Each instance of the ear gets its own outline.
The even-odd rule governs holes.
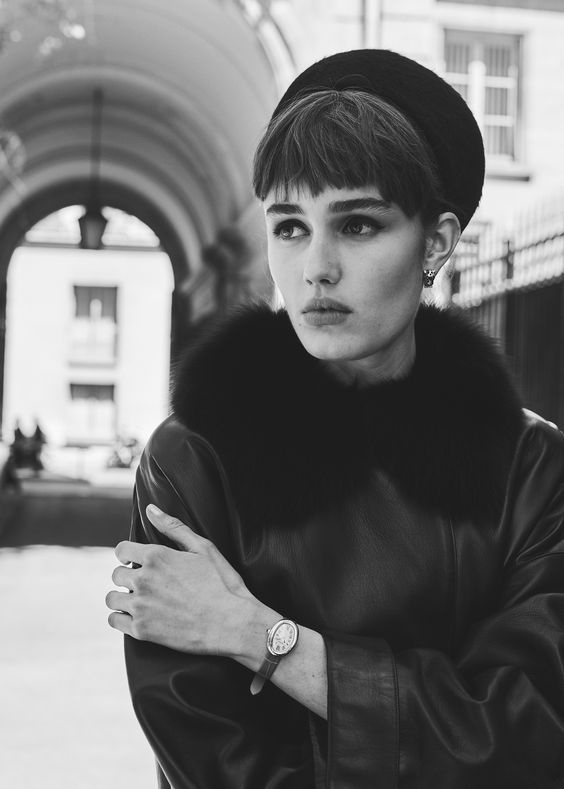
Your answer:
[[[431,269],[437,271],[449,260],[457,244],[461,234],[460,222],[454,213],[450,212],[446,212],[440,214],[436,221],[427,228],[425,251],[422,263],[422,269]]]

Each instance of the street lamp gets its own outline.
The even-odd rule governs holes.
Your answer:
[[[81,249],[98,250],[102,247],[102,239],[108,221],[103,214],[101,209],[99,193],[99,176],[101,152],[101,124],[103,95],[101,88],[95,88],[93,95],[92,118],[91,151],[90,159],[91,165],[90,192],[85,212],[78,220],[81,238],[80,245]]]

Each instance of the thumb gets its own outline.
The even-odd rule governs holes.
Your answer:
[[[181,548],[186,551],[195,551],[197,546],[198,536],[185,524],[178,519],[165,513],[153,504],[149,504],[146,508],[146,514],[152,524],[165,536],[174,542]]]

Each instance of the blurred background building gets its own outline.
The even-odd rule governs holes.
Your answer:
[[[42,463],[53,473],[90,477],[105,467],[109,451],[118,437],[123,441],[136,437],[146,437],[167,412],[170,357],[170,308],[173,277],[168,257],[160,249],[158,238],[135,218],[116,209],[104,208],[109,221],[104,237],[104,251],[76,249],[80,241],[78,218],[84,211],[75,205],[46,217],[26,234],[24,243],[15,250],[8,272],[3,420],[9,434],[17,421],[25,435],[30,435],[37,420],[48,440]]]

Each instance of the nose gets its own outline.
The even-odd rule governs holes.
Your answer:
[[[335,284],[341,279],[341,268],[337,256],[335,245],[330,243],[329,239],[321,237],[313,237],[309,245],[305,262],[304,261],[303,275],[304,281],[308,284]]]

